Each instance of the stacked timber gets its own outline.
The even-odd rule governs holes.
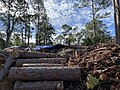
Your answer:
[[[13,58],[14,59],[8,58],[10,59],[6,61],[8,62],[9,60],[11,61],[10,65],[13,61],[16,63],[12,64],[15,66],[10,68],[11,67],[9,65],[10,71],[8,68],[9,73],[8,74],[8,78],[11,80],[9,81],[15,82],[14,85],[13,90],[29,90],[27,89],[34,90],[64,90],[64,82],[69,81],[79,81],[80,79],[81,72],[79,67],[68,67],[64,65],[67,63],[67,59],[60,56],[56,54],[50,53],[31,52],[21,51],[12,51],[14,52],[10,52],[9,56]]]
[[[81,73],[80,67],[68,67],[66,66],[67,60],[65,57],[61,57],[60,55],[53,53],[46,53],[34,52],[30,52],[19,50],[14,49],[14,50],[8,52],[4,51],[1,51],[0,53],[3,55],[0,60],[3,65],[1,69],[0,70],[0,78],[2,82],[3,83],[5,82],[6,83],[10,81],[11,83],[4,85],[5,88],[6,89],[0,88],[2,90],[7,90],[6,87],[9,87],[10,84],[11,88],[7,89],[9,90],[12,90],[13,87],[13,90],[28,90],[26,89],[35,90],[63,90],[66,88],[66,84],[69,85],[65,82],[74,82],[78,81],[79,83],[81,76],[80,77]],[[8,77],[7,81],[3,81],[7,75]],[[0,85],[4,86],[3,85],[0,82]],[[4,56],[5,54],[5,58]],[[13,85],[14,83],[14,87]],[[12,67],[13,66],[15,67]]]
[[[12,67],[9,72],[9,75],[8,73],[9,79],[11,79],[14,83],[15,81],[14,89],[12,90],[29,90],[27,89],[34,90],[65,90],[65,85],[64,87],[65,82],[73,82],[80,81],[81,76],[81,72],[79,67],[71,67],[59,66],[59,67],[57,66],[53,67],[55,66],[50,67],[44,66],[46,67],[33,66],[35,67]]]

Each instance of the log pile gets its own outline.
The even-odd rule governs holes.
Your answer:
[[[11,80],[15,81],[15,84],[13,90],[29,90],[27,89],[34,90],[64,90],[64,87],[63,80],[70,80],[72,74],[70,73],[71,71],[70,69],[64,68],[64,63],[68,62],[67,61],[66,59],[62,57],[57,54],[51,53],[47,53],[33,52],[19,51],[15,51],[11,53],[11,58],[12,56],[15,60],[16,58],[15,66],[10,69],[8,76]],[[77,73],[76,71],[80,72],[76,69],[72,71],[74,72],[72,73]],[[76,79],[80,77],[80,76],[78,77],[74,79]],[[65,78],[68,77],[67,79]],[[63,76],[64,74],[64,78]],[[19,77],[16,77],[17,76]]]
[[[68,66],[76,66],[76,65],[81,67],[84,74],[85,73],[87,74],[82,77],[83,79],[84,84],[83,82],[83,84],[89,89],[93,89],[99,86],[100,88],[100,85],[102,89],[103,84],[100,83],[104,83],[107,87],[107,84],[109,84],[109,88],[117,88],[113,90],[120,90],[120,60],[120,46],[116,44],[108,44],[100,43],[95,46],[91,47],[89,47],[81,52],[82,53],[79,53],[75,56],[71,58],[70,59],[68,62]],[[97,83],[96,85],[97,81],[99,81],[98,85]],[[92,83],[94,84],[89,84]]]
[[[24,90],[28,89],[33,90],[63,90],[64,87],[62,79],[60,81],[60,78],[63,78],[61,73],[63,73],[64,75],[64,73],[68,76],[67,74],[69,70],[66,73],[66,69],[64,70],[61,69],[57,70],[62,72],[60,73],[58,72],[60,76],[56,79],[58,81],[55,81],[54,76],[56,72],[55,73],[54,69],[51,70],[51,68],[55,67],[57,68],[61,67],[62,68],[64,67],[64,63],[66,63],[67,62],[65,58],[59,56],[59,55],[51,53],[47,53],[31,52],[17,50],[13,50],[12,52],[1,51],[0,54],[0,67],[1,65],[0,72],[0,85],[0,90],[12,90],[12,87],[13,89],[14,90]],[[21,69],[23,68],[28,68],[24,70],[26,71],[21,74],[24,75],[20,78],[15,78],[15,77],[10,75],[12,71],[12,73],[16,70],[12,70],[15,68],[20,72],[19,70],[23,70]],[[47,73],[52,74],[49,76],[44,77],[45,74],[47,75]],[[48,68],[48,71],[46,74],[47,69],[39,69],[40,68]],[[25,72],[26,74],[29,79],[25,77],[24,78]],[[36,78],[37,74],[38,76],[40,72],[40,76]],[[5,77],[8,76],[8,78],[6,81]],[[13,86],[14,82],[15,82],[14,89]],[[15,76],[19,76],[18,73],[16,73],[17,75]],[[42,73],[39,71],[43,71]],[[29,75],[32,75],[31,76],[30,78]],[[71,77],[70,75],[69,80]],[[28,76],[28,73],[29,71],[29,74]],[[30,68],[32,69],[27,69]],[[27,79],[22,79],[25,78]],[[11,83],[8,82],[10,81]],[[18,68],[22,68],[20,69]],[[39,68],[37,69],[35,68]],[[76,72],[75,70],[74,72]],[[9,75],[8,73],[9,71]],[[52,73],[49,73],[50,72]],[[46,78],[48,79],[45,79]],[[50,78],[52,79],[49,79]],[[41,81],[42,80],[44,81]]]
[[[74,53],[70,55],[67,56],[69,56],[69,60],[66,59],[66,57],[61,57],[60,55],[53,53],[45,53],[33,52],[19,51],[15,51],[8,53],[1,51],[1,55],[2,53],[8,57],[5,57],[1,56],[0,61],[1,66],[5,64],[4,69],[0,69],[4,72],[3,76],[4,79],[7,73],[9,70],[9,72],[8,76],[10,80],[15,82],[13,89],[14,90],[28,90],[26,89],[35,90],[120,90],[120,46],[116,44],[111,44],[99,43],[99,44],[92,46],[87,47],[83,49],[75,49]],[[11,67],[12,64],[15,67]],[[5,73],[4,70],[7,71]]]
[[[8,76],[11,81],[16,83],[15,84],[13,90],[24,90],[28,89],[35,90],[33,89],[40,90],[63,90],[64,88],[65,81],[79,81],[80,79],[81,71],[79,67],[67,67],[66,68],[65,63],[67,63],[67,59],[60,56],[60,55],[53,53],[45,53],[33,52],[19,51],[20,50],[16,51],[10,52],[10,57],[11,57],[15,60],[13,66],[15,66],[10,68]],[[19,77],[16,77],[17,76]]]

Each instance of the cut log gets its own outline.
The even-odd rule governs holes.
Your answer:
[[[14,87],[14,89],[12,90],[64,90],[64,88],[63,81],[46,81],[32,82],[26,82],[20,81],[16,81]]]
[[[47,53],[33,52],[23,52],[19,51],[16,51],[12,52],[12,57],[15,58],[51,58],[62,57],[60,55],[52,53]]]
[[[79,81],[81,76],[81,71],[79,67],[12,67],[9,72],[9,78],[11,78],[13,80],[43,80],[50,81],[48,80],[52,81],[50,80],[55,81],[62,81],[60,80],[65,81]]]
[[[8,57],[6,58],[5,59],[5,63],[4,64],[0,69],[0,81],[3,81],[6,75],[8,74],[10,67],[12,64],[14,60],[12,58]]]
[[[37,59],[33,58],[35,59],[17,59],[16,64],[16,66],[23,66],[21,65],[28,63],[26,64],[32,63],[30,64],[41,63],[46,63],[57,64],[61,64],[62,62],[62,64],[67,62],[68,61],[64,58],[41,58]]]
[[[60,67],[65,65],[62,64],[52,64],[46,63],[38,64],[40,63],[36,63],[34,64],[24,64],[21,66],[26,67]]]

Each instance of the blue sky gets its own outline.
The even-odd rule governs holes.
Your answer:
[[[73,26],[78,26],[80,28],[84,28],[85,23],[91,20],[90,16],[91,10],[89,9],[78,9],[72,8],[73,4],[73,1],[75,1],[75,0],[71,0],[71,2],[68,2],[68,0],[45,0],[44,5],[46,9],[50,22],[54,27],[59,34],[62,30],[61,27],[63,24],[67,24]],[[104,22],[108,27],[108,29],[106,30],[110,31],[110,34],[114,36],[114,15],[113,8],[112,6],[104,10],[101,10],[100,12],[101,14],[105,13],[107,10],[107,12],[111,12],[111,13],[110,17],[103,20]]]

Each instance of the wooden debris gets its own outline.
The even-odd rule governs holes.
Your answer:
[[[9,78],[16,80],[50,80],[55,81],[53,80],[57,81],[55,80],[70,81],[79,81],[81,76],[81,71],[79,67],[12,67],[9,72]]]
[[[120,75],[119,77],[120,73],[120,45],[116,44],[109,44],[102,43],[98,44],[94,46],[89,47],[86,49],[82,50],[79,55],[74,56],[74,57],[70,58],[67,64],[69,65],[67,66],[74,66],[72,67],[76,66],[76,65],[81,67],[84,68],[83,73],[89,74],[89,73],[91,74],[98,79],[103,82],[110,81],[112,79],[116,79],[116,77],[119,81],[120,79]],[[116,85],[117,87],[120,83],[119,84],[113,83],[111,83],[109,87],[110,89],[111,85]],[[80,77],[83,78],[83,82],[85,82],[87,77],[86,77],[82,76],[84,77]],[[77,56],[78,56],[80,57],[75,57]],[[107,88],[105,89],[107,90]],[[103,90],[102,88],[101,90]]]
[[[16,80],[15,85],[13,90],[64,90],[64,88],[63,81],[40,81],[36,82],[38,81],[34,82],[25,82],[21,81],[17,81]]]
[[[111,78],[104,73],[100,74],[100,75],[99,79],[103,81],[111,80],[109,79]]]

